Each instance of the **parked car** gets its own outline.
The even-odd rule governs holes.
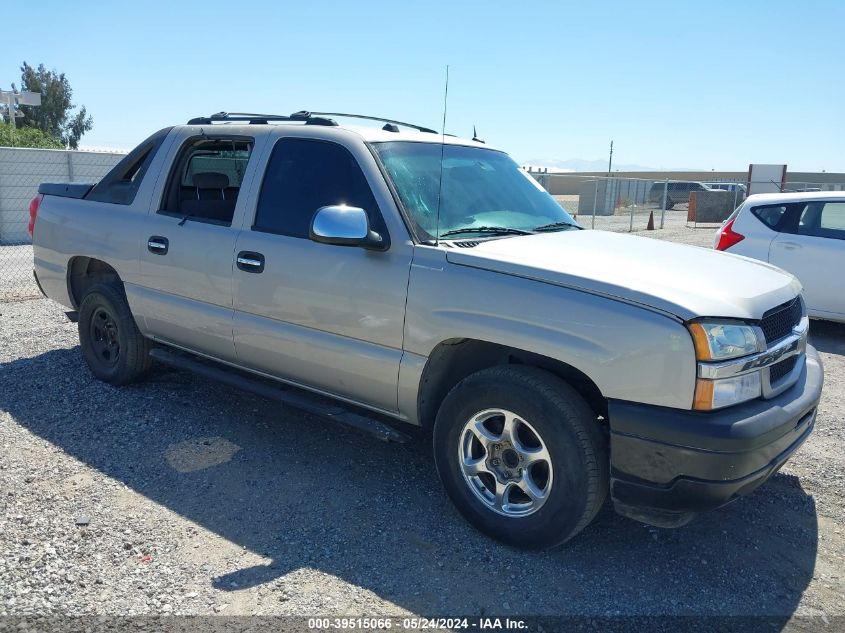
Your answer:
[[[742,201],[747,195],[747,187],[745,183],[729,182],[706,182],[702,184],[712,190],[722,190],[737,193],[738,201]]]
[[[562,544],[589,524],[609,494],[618,513],[655,525],[676,526],[752,491],[775,473],[812,432],[824,377],[817,353],[807,342],[808,320],[796,278],[763,263],[641,237],[583,230],[540,186],[504,153],[476,141],[440,135],[426,128],[388,121],[382,129],[339,126],[333,115],[301,112],[290,116],[220,114],[159,131],[140,144],[97,184],[42,184],[30,207],[36,279],[47,296],[64,305],[78,322],[81,352],[94,377],[118,386],[142,379],[155,359],[396,439],[397,431],[386,419],[430,429],[437,473],[456,508],[482,532],[515,546],[537,548]]]
[[[802,283],[809,314],[813,318],[845,322],[845,244],[845,192],[805,192],[797,193],[751,195],[722,225],[715,235],[714,248],[768,262],[797,276]]]
[[[710,189],[704,184],[699,182],[681,181],[674,181],[666,183],[657,181],[653,184],[649,191],[648,200],[651,204],[663,205],[665,196],[665,209],[671,209],[678,204],[689,204],[690,193],[694,191],[706,191]]]

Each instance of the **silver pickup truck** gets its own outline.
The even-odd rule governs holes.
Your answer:
[[[670,528],[749,493],[776,472],[812,431],[824,378],[819,356],[807,343],[808,321],[798,280],[775,267],[745,258],[651,239],[585,230],[505,154],[483,144],[384,119],[382,128],[337,125],[346,115],[301,112],[288,116],[224,114],[196,119],[151,135],[96,184],[43,184],[31,205],[35,275],[44,293],[78,319],[82,355],[95,377],[118,386],[141,378],[157,358],[267,395],[279,388],[293,404],[319,400],[351,422],[397,420],[431,431],[437,473],[457,509],[482,532],[515,546],[537,548],[561,545],[591,522],[608,495],[619,514]]]

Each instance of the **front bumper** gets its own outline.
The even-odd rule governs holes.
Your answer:
[[[808,345],[804,366],[796,383],[775,397],[767,400],[759,399],[713,412],[680,410],[613,400],[609,402],[611,465],[610,492],[617,512],[644,522],[665,527],[683,525],[698,513],[719,507],[751,492],[773,475],[812,432],[823,382],[823,370],[817,351]]]

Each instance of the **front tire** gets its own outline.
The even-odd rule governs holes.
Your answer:
[[[545,371],[525,366],[501,366],[480,371],[461,381],[446,397],[438,413],[434,428],[434,455],[438,472],[449,497],[464,517],[480,531],[509,545],[531,549],[550,548],[564,543],[588,525],[603,504],[608,488],[608,468],[606,440],[593,412],[580,395],[564,381]]]
[[[85,295],[79,308],[78,327],[81,349],[87,365],[97,379],[115,385],[123,385],[136,381],[147,372],[151,364],[149,353],[151,343],[142,336],[137,327],[122,289],[108,284],[95,284]]]

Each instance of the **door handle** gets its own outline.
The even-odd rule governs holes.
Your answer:
[[[796,250],[801,248],[801,245],[797,243],[793,242],[781,242],[780,244],[782,245],[784,249],[789,250]]]
[[[242,251],[237,254],[236,260],[236,264],[239,269],[245,272],[254,273],[260,273],[264,271],[265,260],[264,256],[260,253],[248,251]]]
[[[160,236],[152,236],[148,238],[147,247],[150,252],[159,255],[166,255],[169,248],[169,242],[167,238]]]

